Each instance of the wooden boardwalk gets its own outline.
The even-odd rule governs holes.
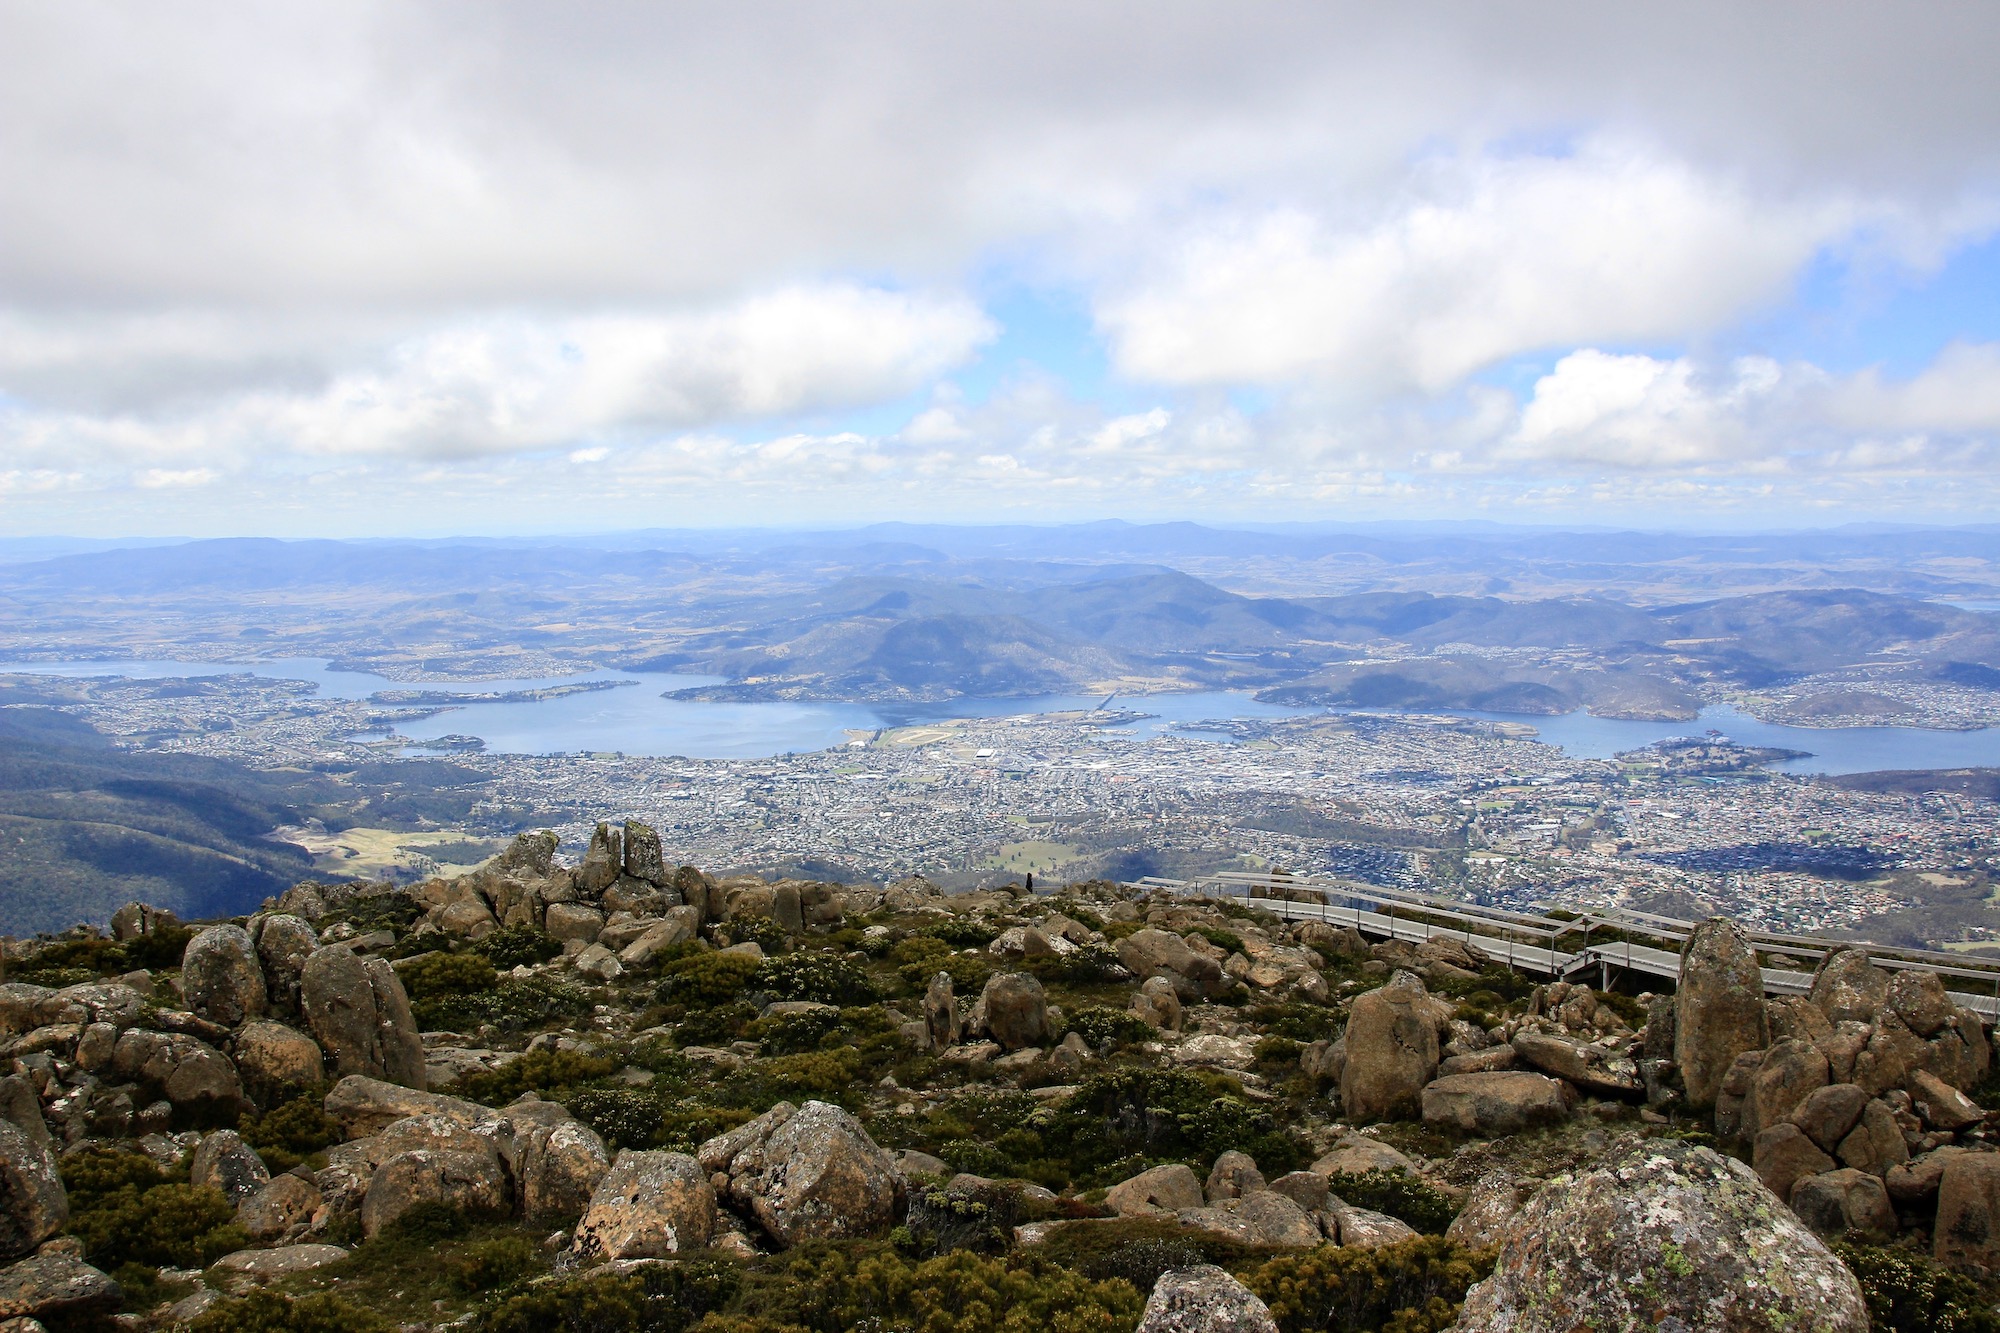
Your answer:
[[[1196,881],[1150,877],[1133,882],[1134,888],[1233,898],[1288,920],[1320,920],[1336,926],[1351,926],[1370,938],[1417,942],[1452,938],[1475,946],[1512,968],[1553,979],[1590,979],[1605,987],[1616,974],[1636,973],[1679,983],[1681,947],[1697,923],[1645,913],[1617,910],[1558,916],[1546,911],[1516,911],[1353,881],[1225,871]],[[1955,1002],[1991,1018],[2000,1018],[2000,961],[1986,967],[1957,955],[1813,936],[1747,931],[1759,951],[1799,959],[1806,968],[1762,967],[1767,995],[1806,994],[1811,987],[1811,967],[1830,951],[1859,944],[1883,968],[1928,970],[1943,976]]]

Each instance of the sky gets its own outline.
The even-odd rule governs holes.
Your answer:
[[[372,3],[239,5],[0,1],[0,535],[426,535],[880,521],[1463,519],[1716,528],[2000,520],[2000,7],[1987,3],[1340,4],[1044,3]]]

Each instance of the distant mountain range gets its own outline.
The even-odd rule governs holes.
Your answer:
[[[1988,691],[2000,684],[2000,621],[1936,599],[1946,584],[1961,602],[2000,601],[2000,529],[1857,530],[1741,537],[1466,528],[1441,532],[1261,530],[1107,523],[1044,528],[885,525],[840,532],[614,534],[588,540],[423,542],[226,540],[81,552],[0,565],[0,653],[9,656],[323,656],[394,674],[547,674],[570,662],[723,676],[711,696],[916,701],[963,695],[1014,696],[1081,689],[1256,688],[1290,701],[1366,706],[1457,707],[1548,713],[1583,707],[1618,716],[1688,717],[1717,689],[1762,690],[1808,674],[1864,668]]]

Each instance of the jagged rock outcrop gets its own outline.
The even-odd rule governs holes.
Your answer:
[[[296,1016],[300,1011],[302,978],[306,962],[319,946],[318,936],[309,923],[291,914],[272,914],[252,918],[251,932],[264,979],[269,1011],[282,1016]]]
[[[240,1204],[255,1195],[270,1182],[270,1172],[261,1159],[234,1130],[219,1130],[204,1136],[196,1148],[190,1163],[189,1182],[198,1186],[209,1186],[220,1190],[232,1203]]]
[[[1719,917],[1701,923],[1689,937],[1682,952],[1680,985],[1674,1000],[1675,1056],[1690,1105],[1699,1110],[1714,1106],[1724,1078],[1739,1055],[1764,1049],[1769,1043],[1761,973],[1749,942],[1735,922]]]
[[[1027,973],[998,973],[989,978],[975,1007],[974,1030],[985,1031],[1006,1050],[1044,1046],[1052,1040],[1053,1034],[1045,990],[1039,980]]]
[[[1556,1177],[1537,1193],[1503,1234],[1496,1271],[1467,1294],[1458,1326],[1460,1333],[1569,1333],[1582,1327],[1719,1329],[1755,1333],[1811,1328],[1826,1333],[1867,1333],[1870,1318],[1859,1285],[1837,1258],[1741,1164],[1699,1147],[1654,1140],[1592,1170]]]

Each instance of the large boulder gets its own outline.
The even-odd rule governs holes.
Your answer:
[[[858,1238],[879,1234],[892,1224],[902,1188],[894,1163],[847,1111],[824,1102],[809,1101],[795,1111],[785,1102],[740,1130],[703,1145],[699,1156],[705,1166],[712,1158],[726,1160],[729,1198],[753,1214],[765,1232],[782,1247],[805,1240]]]
[[[1790,1123],[1798,1127],[1824,1152],[1834,1152],[1858,1122],[1870,1099],[1865,1090],[1851,1083],[1835,1083],[1813,1090],[1787,1117]]]
[[[1837,1163],[1796,1124],[1785,1122],[1768,1128],[1757,1135],[1753,1148],[1753,1168],[1766,1187],[1779,1199],[1789,1199],[1794,1185],[1801,1179],[1835,1170]]]
[[[1934,1233],[1934,1255],[1940,1262],[1992,1272],[2000,1269],[2000,1153],[1970,1152],[1948,1158],[1939,1179],[1937,1212]]]
[[[388,961],[362,958],[346,947],[338,944],[317,949],[305,964],[301,989],[304,1014],[337,1075],[363,1075],[419,1089],[425,1088],[424,1049],[402,985]]]
[[[270,1172],[261,1159],[234,1130],[218,1130],[203,1137],[191,1159],[189,1180],[192,1185],[213,1187],[221,1191],[234,1204],[240,1204],[258,1193],[270,1180]]]
[[[236,1221],[255,1242],[266,1243],[282,1239],[305,1227],[325,1200],[314,1182],[305,1176],[288,1172],[273,1178],[254,1194],[239,1205]]]
[[[1192,1169],[1183,1164],[1172,1164],[1151,1168],[1113,1186],[1106,1192],[1105,1204],[1121,1216],[1148,1216],[1202,1207],[1205,1201],[1202,1181]]]
[[[1844,1168],[1799,1179],[1790,1192],[1790,1208],[1808,1227],[1827,1239],[1836,1240],[1855,1235],[1882,1242],[1894,1236],[1897,1228],[1896,1214],[1881,1178],[1859,1170]]]
[[[1226,994],[1233,984],[1218,960],[1193,950],[1183,938],[1159,929],[1148,928],[1135,932],[1118,943],[1118,953],[1120,964],[1141,981],[1157,976],[1170,983],[1183,1001],[1191,1003]]]
[[[0,1260],[10,1260],[28,1253],[62,1229],[69,1217],[67,1197],[52,1153],[8,1122],[0,1121]]]
[[[1635,1062],[1627,1056],[1593,1044],[1557,1034],[1524,1029],[1512,1037],[1511,1046],[1521,1061],[1548,1074],[1568,1081],[1583,1091],[1605,1096],[1634,1097],[1645,1094],[1645,1085]]]
[[[242,1079],[254,1094],[269,1097],[313,1088],[324,1079],[323,1053],[317,1043],[303,1033],[282,1024],[267,1020],[257,1020],[246,1024],[237,1034],[233,1045],[235,1060]]]
[[[1426,1123],[1490,1136],[1514,1134],[1533,1127],[1560,1123],[1568,1118],[1576,1101],[1575,1093],[1559,1080],[1528,1072],[1488,1072],[1451,1075],[1433,1081],[1421,1091],[1422,1115]]]
[[[940,971],[933,975],[923,998],[923,1011],[926,1035],[933,1049],[942,1051],[957,1044],[960,1036],[960,1023],[956,1008],[953,980],[948,972]]]
[[[232,1027],[266,1012],[268,1004],[264,973],[254,941],[243,927],[225,924],[208,927],[194,936],[184,950],[181,975],[183,994],[191,1011],[216,1023]]]
[[[1748,1051],[1763,1050],[1769,1043],[1761,973],[1751,944],[1735,922],[1716,916],[1697,926],[1682,950],[1680,983],[1674,1006],[1675,1053],[1690,1105],[1700,1110],[1714,1106],[1723,1079],[1738,1056]]]
[[[1435,1075],[1440,1056],[1435,1012],[1422,982],[1410,972],[1399,972],[1386,984],[1354,999],[1345,1036],[1346,1060],[1340,1083],[1343,1109],[1350,1120],[1365,1121],[1420,1115],[1423,1090]]]
[[[0,1316],[12,1333],[23,1333],[43,1327],[40,1321],[71,1327],[101,1327],[110,1325],[110,1316],[124,1296],[117,1281],[72,1253],[53,1249],[0,1270]]]
[[[586,1260],[656,1259],[707,1247],[717,1228],[717,1202],[710,1178],[696,1159],[680,1153],[625,1150],[597,1184],[575,1232],[574,1248]]]
[[[592,1129],[569,1119],[555,1124],[516,1128],[513,1149],[521,1212],[528,1221],[538,1224],[565,1224],[579,1216],[591,1203],[597,1188],[610,1169],[610,1161],[602,1141]]]
[[[1859,948],[1848,947],[1833,951],[1822,959],[1814,973],[1809,999],[1835,1024],[1844,1021],[1874,1023],[1888,1002],[1890,987],[1890,974],[1874,965],[1865,951]]]
[[[1143,1313],[1136,1333],[1277,1333],[1278,1326],[1264,1302],[1219,1266],[1204,1264],[1167,1271],[1158,1278]]]
[[[418,1090],[356,1074],[341,1079],[327,1094],[323,1103],[326,1114],[336,1122],[350,1139],[375,1136],[395,1122],[413,1117],[443,1115],[469,1126],[497,1118],[498,1113],[490,1108],[462,1099]]]
[[[1705,1149],[1667,1141],[1649,1141],[1589,1171],[1550,1180],[1505,1230],[1494,1274],[1467,1293],[1458,1333],[1570,1333],[1583,1328],[1729,1330],[1733,1333],[1797,1333],[1868,1333],[1870,1316],[1859,1285],[1841,1262],[1742,1165]]]
[[[624,826],[623,850],[624,854],[623,870],[626,875],[657,887],[664,887],[672,882],[672,873],[667,868],[659,833],[650,826],[635,820],[627,820]]]
[[[366,1191],[359,1214],[364,1235],[371,1238],[419,1203],[443,1203],[474,1217],[496,1217],[509,1212],[510,1194],[503,1165],[493,1151],[488,1150],[415,1148],[389,1156],[377,1169]]]
[[[256,918],[252,924],[254,941],[263,973],[269,1006],[272,1011],[289,1016],[299,1013],[303,973],[306,962],[319,946],[317,934],[305,920],[291,914],[277,914]]]
[[[1027,973],[998,973],[988,979],[977,1006],[983,1015],[985,1028],[997,1042],[1009,1050],[1048,1045],[1053,1038],[1045,991],[1038,979]]]
[[[122,1033],[114,1044],[111,1067],[120,1078],[143,1084],[178,1108],[189,1109],[203,1115],[213,1113],[225,1116],[240,1112],[247,1104],[236,1065],[220,1051],[191,1035],[133,1028]]]
[[[1817,1048],[1801,1040],[1780,1041],[1768,1049],[1765,1058],[1752,1078],[1742,1108],[1741,1135],[1752,1140],[1764,1128],[1784,1121],[1815,1091],[1829,1084],[1829,1062]]]

